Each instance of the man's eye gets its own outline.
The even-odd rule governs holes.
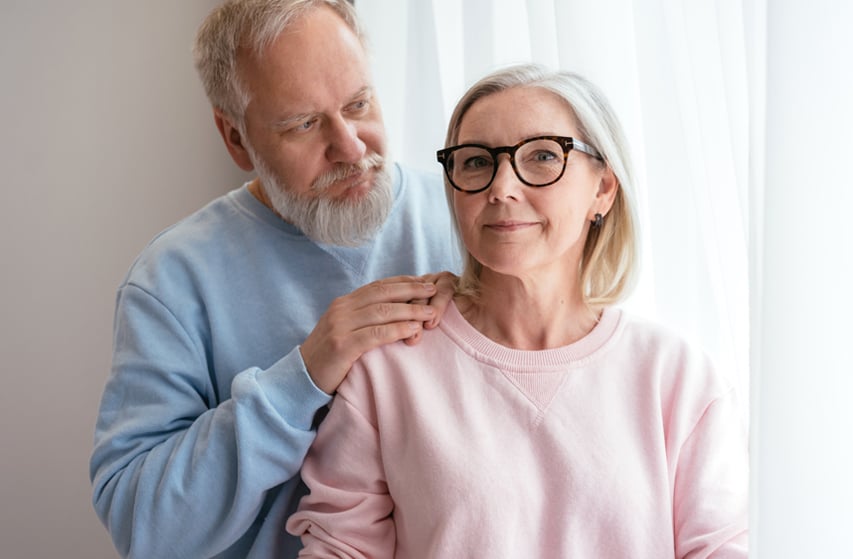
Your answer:
[[[369,104],[369,100],[360,100],[353,103],[348,107],[351,112],[360,112],[364,111],[368,108]]]
[[[295,125],[291,128],[289,130],[293,132],[303,132],[308,131],[312,129],[316,123],[316,119],[310,119],[299,123]]]

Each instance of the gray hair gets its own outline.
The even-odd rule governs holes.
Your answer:
[[[259,56],[297,18],[309,11],[324,6],[333,9],[346,23],[364,44],[365,39],[353,6],[346,0],[229,0],[210,13],[198,30],[193,50],[195,65],[212,106],[222,111],[243,133],[245,110],[250,101],[250,94],[241,80],[237,66],[238,56],[241,51],[251,56]]]
[[[575,73],[563,71],[554,72],[536,64],[520,64],[493,72],[474,84],[459,101],[450,119],[444,147],[456,146],[462,120],[469,109],[479,100],[492,94],[513,88],[539,88],[551,92],[565,101],[577,124],[579,139],[595,147],[603,157],[603,164],[611,168],[619,183],[616,198],[600,228],[590,227],[584,248],[579,271],[584,300],[590,307],[600,307],[618,302],[628,295],[635,284],[639,259],[634,175],[626,140],[618,118],[600,89],[588,80]],[[462,252],[465,256],[464,271],[459,280],[458,291],[476,297],[480,290],[479,277],[482,267],[463,245]],[[445,176],[446,193],[453,209],[453,190]],[[458,222],[453,219],[458,231]]]

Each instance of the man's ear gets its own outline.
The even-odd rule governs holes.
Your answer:
[[[609,212],[615,200],[616,195],[620,186],[618,180],[609,165],[601,176],[599,187],[594,206],[594,213],[598,213],[605,215]],[[591,219],[594,220],[594,215]]]
[[[214,117],[215,123],[224,141],[230,155],[239,168],[245,171],[252,171],[254,167],[240,132],[233,124],[229,118],[219,109],[214,109]]]

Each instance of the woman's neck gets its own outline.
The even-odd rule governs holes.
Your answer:
[[[456,302],[461,313],[470,324],[487,337],[504,346],[524,350],[538,350],[566,346],[583,338],[594,328],[600,318],[600,311],[590,308],[584,301],[577,283],[573,286],[564,281],[556,282],[529,281],[507,276],[488,276],[483,283],[481,294],[476,300],[466,296],[458,296]]]

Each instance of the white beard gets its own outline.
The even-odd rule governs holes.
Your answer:
[[[355,165],[339,165],[336,169],[317,178],[310,187],[316,196],[305,196],[292,193],[288,187],[252,149],[248,150],[262,186],[273,208],[283,219],[297,227],[309,238],[318,243],[351,247],[361,245],[373,238],[384,223],[393,205],[392,179],[384,165],[384,158],[377,154],[370,154]],[[368,193],[358,201],[338,200],[324,196],[324,192],[336,182],[353,175],[375,168],[375,181]]]

